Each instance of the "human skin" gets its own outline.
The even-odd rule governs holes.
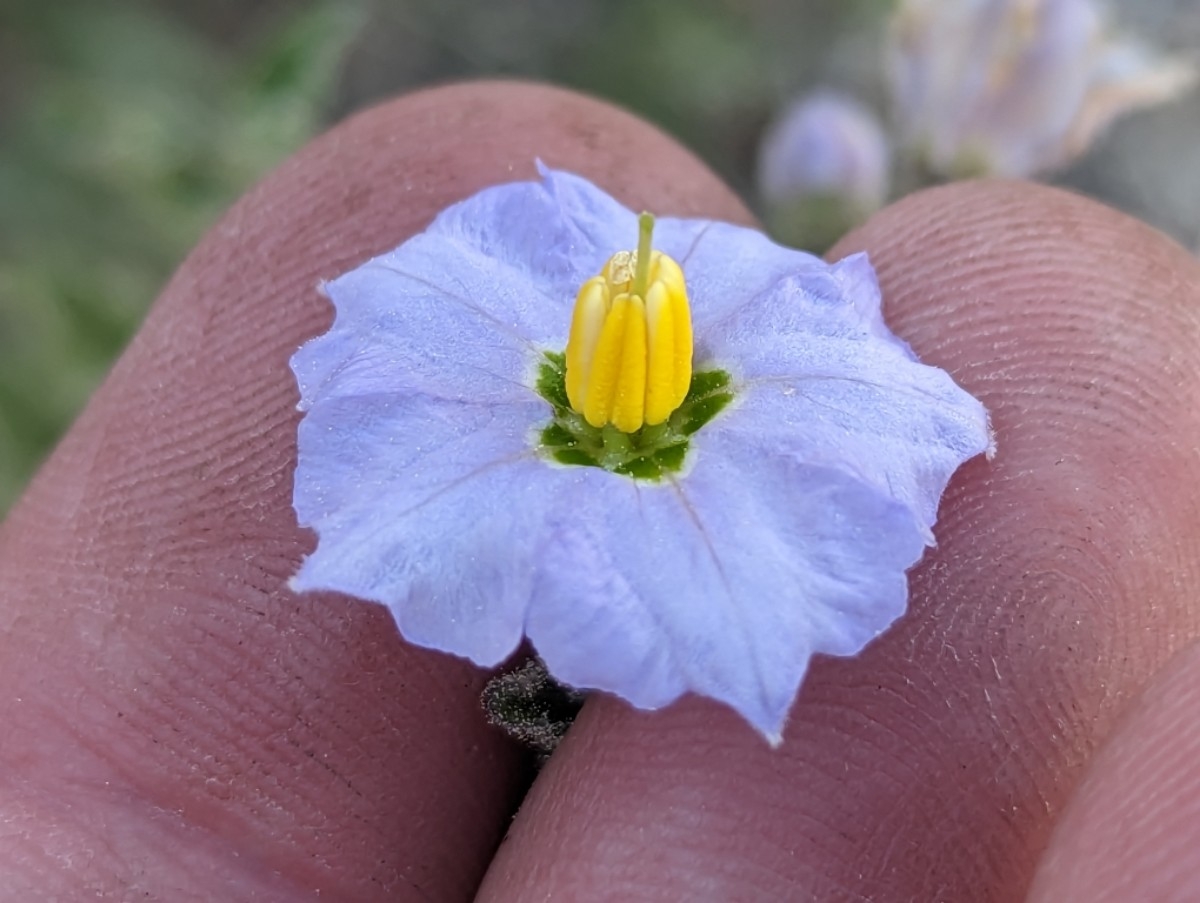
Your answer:
[[[1200,899],[1200,864],[1196,863],[1200,840],[1200,645],[1193,644],[1169,663],[1143,693],[1096,756],[1068,805],[1039,868],[1028,903],[1053,903],[1076,900],[1094,903],[1126,903],[1130,901],[1189,901]]]
[[[526,757],[483,723],[477,704],[483,675],[460,660],[405,645],[383,608],[326,593],[295,597],[285,583],[313,542],[290,508],[298,396],[286,361],[298,344],[328,327],[333,313],[315,286],[420,231],[439,210],[487,185],[534,176],[533,158],[585,175],[635,209],[749,222],[749,213],[697,160],[647,124],[592,100],[527,84],[471,85],[422,92],[354,117],[312,143],[241,200],[184,262],[120,362],[0,530],[0,898],[219,900],[469,900],[482,880],[479,899],[1021,901],[1049,844],[1038,900],[1101,899],[1076,877],[1105,852],[1089,813],[1127,812],[1147,796],[1120,765],[1148,735],[1160,751],[1200,743],[1170,720],[1199,712],[1196,653],[1152,679],[1200,630],[1197,463],[1200,440],[1200,265],[1159,233],[1094,203],[1050,188],[1008,183],[961,184],[908,197],[844,240],[831,257],[866,248],[879,270],[888,322],[926,361],[946,368],[991,409],[1000,451],[963,467],[943,500],[935,548],[911,574],[911,612],[857,658],[814,661],[779,750],[720,705],[692,698],[651,714],[596,695],[511,819],[529,777]],[[1149,818],[1173,818],[1179,851],[1198,844],[1196,756],[1162,756],[1164,776],[1189,793],[1153,795]],[[1181,900],[1200,895],[1200,864],[1185,856],[1172,875]]]

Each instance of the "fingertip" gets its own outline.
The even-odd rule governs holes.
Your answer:
[[[834,246],[831,259],[866,250],[883,282],[885,310],[889,323],[924,355],[949,356],[950,363],[966,365],[981,358],[973,337],[991,337],[1002,330],[1015,338],[1034,337],[1050,326],[1052,338],[1059,339],[1063,316],[1100,329],[1100,338],[1111,339],[1140,325],[1167,338],[1181,319],[1194,329],[1191,295],[1196,289],[1197,260],[1184,248],[1148,225],[1074,192],[1031,182],[985,180],[953,183],[913,193],[881,211]],[[1154,291],[1164,284],[1176,283],[1178,291],[1162,294]],[[1083,350],[1069,340],[1064,350],[1071,355]],[[1155,350],[1152,342],[1130,349],[1147,353]]]

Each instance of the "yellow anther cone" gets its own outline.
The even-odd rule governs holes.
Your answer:
[[[585,402],[588,378],[599,339],[610,308],[609,289],[603,277],[595,277],[584,284],[577,297],[573,315],[569,340],[566,349],[566,390],[571,406],[578,411],[582,411]]]
[[[678,406],[681,399],[677,399],[675,388],[676,344],[675,312],[670,293],[663,283],[654,283],[649,291],[646,301],[646,314],[648,323],[646,383],[644,421],[653,425],[664,422]]]
[[[646,320],[644,304],[640,298],[623,293],[615,298],[604,324],[592,363],[592,368],[582,413],[591,426],[601,427],[609,423],[624,432],[636,432],[644,423],[646,369]]]
[[[611,425],[622,432],[633,433],[645,426],[663,423],[680,406],[690,386],[693,346],[690,312],[682,270],[674,260],[650,248],[653,219],[643,213],[638,251],[619,251],[603,267],[600,275],[583,284],[577,297],[566,353],[566,386],[569,403],[593,428]]]

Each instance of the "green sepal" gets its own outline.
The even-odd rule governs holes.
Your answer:
[[[587,423],[580,414],[571,409],[565,387],[565,354],[546,351],[537,372],[536,392],[553,407],[554,418],[539,434],[540,447],[547,457],[560,464],[598,467],[642,481],[657,482],[683,468],[689,448],[689,439],[722,411],[733,399],[730,374],[719,369],[695,372],[683,403],[665,423],[645,426],[633,433],[623,433],[610,426],[596,428]]]
[[[545,359],[539,366],[536,384],[536,392],[547,401],[558,411],[570,408],[565,382],[565,353],[544,352]]]

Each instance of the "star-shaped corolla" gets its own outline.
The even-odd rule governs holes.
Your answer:
[[[653,248],[682,269],[694,334],[692,389],[666,421],[630,433],[572,411],[560,377],[575,298],[616,253],[627,252],[639,234],[639,217],[581,177],[542,169],[542,180],[494,186],[442,212],[422,235],[326,284],[337,315],[330,331],[302,346],[293,359],[303,409],[294,499],[299,522],[316,530],[319,542],[291,582],[296,591],[334,590],[387,605],[407,640],[493,666],[511,655],[526,635],[557,679],[577,687],[610,691],[643,708],[658,708],[691,691],[729,704],[776,743],[813,653],[854,654],[905,611],[908,570],[930,543],[939,499],[953,470],[991,445],[986,411],[942,370],[923,365],[883,322],[876,276],[864,254],[830,265],[734,225],[693,219],[658,219]],[[610,439],[620,449],[646,442],[646,458],[608,459]],[[632,266],[617,287],[640,305]],[[603,442],[598,458],[584,451],[589,436]]]

